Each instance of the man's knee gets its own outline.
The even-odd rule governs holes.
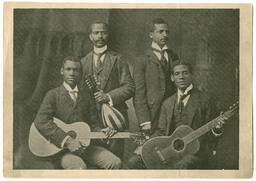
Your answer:
[[[76,155],[69,153],[67,154],[65,154],[61,159],[61,166],[65,169],[86,169],[87,167],[84,161],[83,160],[83,159]]]
[[[105,169],[120,169],[122,165],[122,161],[117,157],[116,156],[109,159],[105,162],[105,167],[104,165]]]

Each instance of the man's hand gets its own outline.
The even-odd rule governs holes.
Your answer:
[[[143,134],[144,132],[145,136],[150,136],[151,130],[151,124],[146,124],[142,126],[141,129],[141,130]]]
[[[96,102],[101,103],[108,103],[110,100],[107,94],[105,93],[101,90],[99,91],[94,93],[94,96],[96,100]]]
[[[80,149],[84,149],[87,147],[83,146],[83,144],[77,139],[75,139],[70,137],[65,143],[65,146],[71,151],[69,152],[74,152],[80,150]]]
[[[113,136],[113,135],[117,133],[117,131],[112,128],[108,127],[101,130],[104,134],[105,132],[106,137],[109,138]]]

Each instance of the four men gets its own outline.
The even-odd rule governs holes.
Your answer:
[[[195,129],[201,126],[212,119],[215,115],[214,105],[209,97],[196,89],[192,83],[192,69],[189,64],[178,61],[178,57],[173,51],[169,50],[166,44],[168,40],[168,24],[161,19],[157,19],[152,22],[149,36],[152,40],[151,46],[144,55],[140,56],[135,62],[134,77],[135,85],[131,76],[127,63],[122,59],[121,55],[108,49],[108,25],[103,22],[95,22],[90,27],[89,37],[93,45],[93,50],[81,60],[81,64],[72,57],[66,58],[61,69],[61,73],[64,79],[64,83],[59,87],[48,92],[39,110],[35,120],[35,124],[40,133],[54,144],[61,148],[66,147],[69,151],[60,154],[61,166],[66,169],[85,169],[87,163],[99,168],[112,169],[116,169],[121,168],[121,163],[124,147],[124,140],[111,141],[110,143],[96,143],[91,145],[87,148],[83,146],[83,141],[72,137],[66,133],[53,122],[54,117],[58,118],[66,123],[71,123],[80,121],[84,121],[88,123],[93,131],[104,131],[109,138],[117,131],[108,126],[104,128],[102,119],[100,115],[101,108],[101,104],[108,104],[118,110],[124,117],[128,126],[127,106],[124,102],[134,96],[134,104],[137,117],[142,132],[149,136],[170,135],[178,126],[183,124],[188,125]],[[200,139],[201,144],[201,148],[198,154],[184,158],[183,162],[177,163],[177,168],[198,168],[198,166],[205,165],[210,152],[210,145],[213,141],[214,135],[220,135],[218,130]],[[86,86],[77,87],[82,69],[82,85],[88,75],[93,75],[97,77],[99,89],[92,96]],[[136,156],[132,161],[133,165],[141,162],[140,156]],[[177,89],[173,86],[175,82]]]

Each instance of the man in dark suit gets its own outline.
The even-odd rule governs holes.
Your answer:
[[[177,88],[177,93],[166,99],[161,107],[161,111],[158,126],[153,136],[167,136],[171,135],[176,128],[181,125],[187,125],[195,130],[213,119],[218,116],[215,107],[214,101],[206,94],[196,89],[192,83],[192,68],[190,64],[183,62],[177,62],[173,66],[171,78],[173,82],[174,81]],[[210,168],[210,164],[208,161],[212,154],[216,145],[217,141],[216,137],[220,136],[223,131],[221,125],[219,125],[207,134],[199,138],[200,144],[200,149],[198,153],[194,155],[188,155],[178,162],[173,166],[177,169],[196,169]]]
[[[168,49],[167,45],[169,29],[168,31],[168,25],[163,19],[157,19],[152,21],[149,37],[152,39],[152,43],[151,47],[147,50],[145,54],[141,56],[136,60],[134,68],[134,78],[136,90],[135,91],[134,103],[136,115],[140,125],[142,131],[148,134],[153,133],[156,127],[159,116],[160,107],[163,101],[164,100],[175,92],[174,86],[170,79],[171,74],[170,69],[174,61],[178,60],[178,57],[172,50]]]
[[[84,140],[79,140],[70,136],[73,136],[64,131],[53,122],[53,118],[55,117],[67,124],[78,122],[85,122],[90,126],[92,130],[99,130],[99,122],[94,103],[90,97],[89,92],[85,87],[81,90],[83,88],[78,88],[77,84],[81,76],[81,63],[72,57],[68,57],[64,59],[61,71],[64,81],[62,85],[49,91],[46,95],[41,105],[34,122],[36,127],[43,136],[58,147],[69,149],[55,156],[53,156],[55,160],[59,160],[63,169],[82,169],[86,168],[86,162],[97,167],[107,169],[118,169],[121,165],[121,160],[108,150],[102,147],[91,144],[89,147],[85,147]],[[111,136],[114,132],[107,132]]]
[[[174,81],[177,88],[177,93],[166,99],[162,104],[159,119],[158,124],[154,133],[151,137],[162,136],[167,136],[171,135],[176,128],[181,125],[187,125],[194,129],[196,129],[202,126],[216,117],[217,117],[214,103],[210,97],[204,93],[195,88],[192,83],[192,67],[188,63],[176,61],[173,65],[172,69],[171,80]],[[223,130],[220,124],[213,131],[208,134],[199,138],[200,144],[200,148],[199,152],[195,155],[188,155],[183,158],[172,166],[172,169],[193,169],[210,168],[210,164],[208,162],[209,158],[211,157],[216,145],[217,141],[216,137],[221,136]],[[135,156],[130,159],[128,164],[130,168],[146,168],[139,156]],[[141,154],[139,149],[137,149],[137,155]]]
[[[127,106],[125,101],[131,98],[134,94],[134,83],[131,77],[129,69],[127,63],[122,59],[121,55],[113,51],[111,51],[107,45],[108,41],[108,25],[103,22],[98,21],[93,23],[90,27],[90,32],[89,37],[93,45],[93,50],[81,60],[84,76],[85,77],[88,75],[96,75],[97,78],[100,84],[99,86],[101,90],[94,94],[96,101],[98,105],[104,103],[108,104],[112,106],[118,110],[124,117],[128,126]],[[113,152],[121,158],[122,158],[124,146],[124,140],[113,140],[107,147]],[[100,111],[100,106],[97,106],[99,113]],[[107,129],[111,129],[109,126]]]

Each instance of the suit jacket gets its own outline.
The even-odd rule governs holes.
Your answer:
[[[113,103],[114,107],[124,114],[127,114],[127,106],[125,103],[125,101],[134,96],[134,89],[135,89],[133,80],[132,79],[128,66],[126,62],[122,60],[121,56],[117,53],[109,50],[106,53],[104,60],[104,67],[102,71],[103,76],[103,80],[101,80],[101,88],[104,92],[109,94],[111,96]],[[93,52],[90,52],[88,55],[81,59],[82,66],[83,70],[84,77],[89,74],[93,74]]]
[[[209,96],[195,88],[192,89],[191,95],[184,109],[187,109],[187,113],[185,116],[184,120],[186,120],[186,124],[195,130],[213,119],[217,116],[214,102]],[[153,136],[170,136],[175,129],[173,120],[174,110],[175,103],[176,103],[178,98],[176,93],[165,100],[161,108],[159,120],[157,128]],[[199,158],[199,162],[193,163],[193,167],[207,167],[207,161],[211,155],[212,149],[216,146],[217,140],[215,136],[210,132],[199,138],[200,144],[200,149],[197,155]]]
[[[145,52],[146,53],[138,58],[135,63],[134,70],[134,79],[136,88],[135,93],[134,104],[137,117],[140,124],[149,121],[151,122],[153,130],[157,125],[157,121],[161,104],[162,104],[165,94],[166,89],[172,90],[168,92],[170,97],[176,90],[171,80],[170,75],[170,71],[167,76],[164,72],[160,62],[156,56],[153,52],[151,48]],[[172,51],[168,49],[168,65],[170,69],[174,61],[178,60],[178,56]]]
[[[68,134],[56,125],[53,121],[53,117],[55,117],[66,123],[81,122],[79,121],[88,123],[92,130],[93,130],[100,126],[98,124],[97,114],[95,113],[96,109],[94,103],[89,96],[89,92],[85,90],[81,91],[79,89],[77,100],[75,104],[68,92],[62,84],[60,87],[50,90],[46,95],[42,103],[34,121],[35,125],[39,131],[44,137],[57,146],[60,147],[63,140]]]

